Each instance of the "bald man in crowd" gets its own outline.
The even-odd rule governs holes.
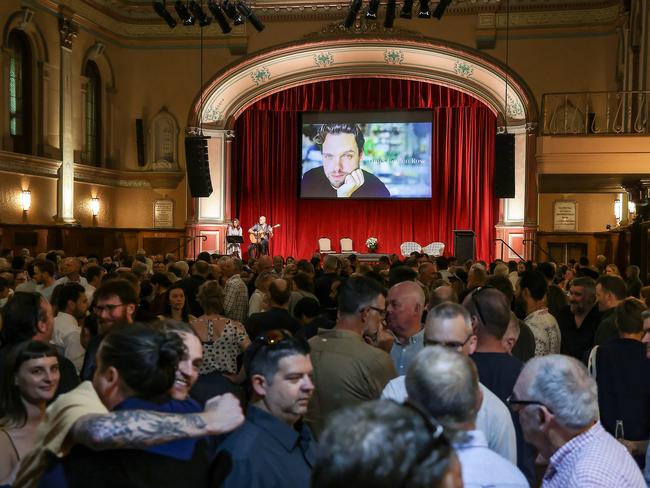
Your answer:
[[[421,322],[425,304],[425,295],[420,285],[413,281],[405,281],[392,286],[389,290],[387,300],[387,327],[393,334],[395,338],[391,351],[391,356],[395,364],[397,372],[401,375],[405,374],[411,361],[423,347],[423,341],[424,333]]]
[[[287,281],[281,278],[271,280],[268,290],[269,309],[266,311],[252,314],[246,323],[246,328],[249,335],[252,339],[256,338],[270,330],[281,328],[289,330],[294,336],[301,328],[300,322],[289,314],[288,309],[289,301],[291,294],[291,290]]]

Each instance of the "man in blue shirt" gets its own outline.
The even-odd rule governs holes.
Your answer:
[[[220,454],[227,453],[232,461],[232,470],[223,484],[223,488],[255,488],[260,487],[309,488],[315,453],[315,442],[309,429],[301,423],[314,389],[312,381],[312,367],[309,355],[309,346],[306,341],[291,336],[288,331],[275,329],[256,338],[246,352],[244,362],[253,396],[244,425],[228,436],[220,447]]]

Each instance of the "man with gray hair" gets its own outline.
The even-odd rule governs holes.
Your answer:
[[[395,365],[398,374],[404,375],[410,363],[417,353],[422,349],[424,333],[421,322],[425,304],[425,295],[420,285],[412,281],[404,281],[394,285],[388,290],[387,305],[387,327],[395,337],[390,353]]]
[[[476,348],[476,337],[473,333],[470,316],[466,309],[460,305],[453,303],[443,303],[431,310],[428,314],[424,330],[424,345],[442,345],[448,348],[453,349],[467,356],[472,354]],[[501,400],[483,385],[479,383],[483,400],[476,419],[476,427],[484,433],[487,439],[488,447],[513,463],[517,462],[517,455],[515,430],[509,410]],[[382,399],[389,399],[399,402],[403,402],[408,398],[405,383],[405,376],[399,376],[388,383],[382,394]]]
[[[453,446],[460,460],[462,475],[465,486],[489,486],[528,487],[529,485],[523,473],[511,462],[489,449],[484,433],[476,428],[476,417],[483,399],[479,386],[477,369],[468,357],[447,347],[439,346],[426,347],[417,355],[407,373],[405,382],[409,399],[423,406],[428,413],[441,422],[447,431],[453,434]]]
[[[582,361],[594,345],[596,331],[603,316],[596,305],[596,282],[590,277],[582,276],[572,280],[569,292],[569,304],[561,309],[557,318],[561,333],[561,353],[578,359]]]
[[[539,450],[539,454],[550,461],[542,483],[543,488],[568,488],[595,487],[640,488],[645,485],[641,472],[626,448],[607,432],[599,422],[598,398],[596,382],[591,378],[585,366],[576,359],[562,355],[548,355],[531,359],[524,367],[513,389],[513,394],[507,401],[513,409],[518,412],[525,438]]]

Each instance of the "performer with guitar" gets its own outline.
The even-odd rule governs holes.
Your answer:
[[[266,224],[266,216],[260,216],[258,223],[251,227],[248,231],[251,244],[248,249],[249,256],[252,256],[254,250],[256,253],[256,257],[269,254],[269,240],[273,235],[273,229],[279,227],[279,224],[274,225]]]

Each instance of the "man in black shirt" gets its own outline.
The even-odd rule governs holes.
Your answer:
[[[288,305],[291,294],[287,281],[283,279],[275,279],[270,283],[268,294],[270,305],[270,309],[264,312],[255,313],[250,316],[246,324],[246,328],[249,336],[253,339],[270,330],[280,328],[289,330],[292,334],[296,334],[301,328],[300,323],[288,313]]]
[[[360,127],[356,124],[323,124],[320,129],[314,141],[321,146],[323,166],[311,169],[304,174],[301,185],[301,196],[309,198],[386,198],[390,197],[390,193],[382,181],[371,173],[360,168],[360,163],[363,158],[363,154],[365,139]]]
[[[595,281],[588,277],[577,277],[572,282],[569,294],[569,305],[561,309],[558,318],[558,322],[561,333],[561,353],[586,362],[586,356],[593,346],[596,331],[601,319],[601,314],[596,306]]]

